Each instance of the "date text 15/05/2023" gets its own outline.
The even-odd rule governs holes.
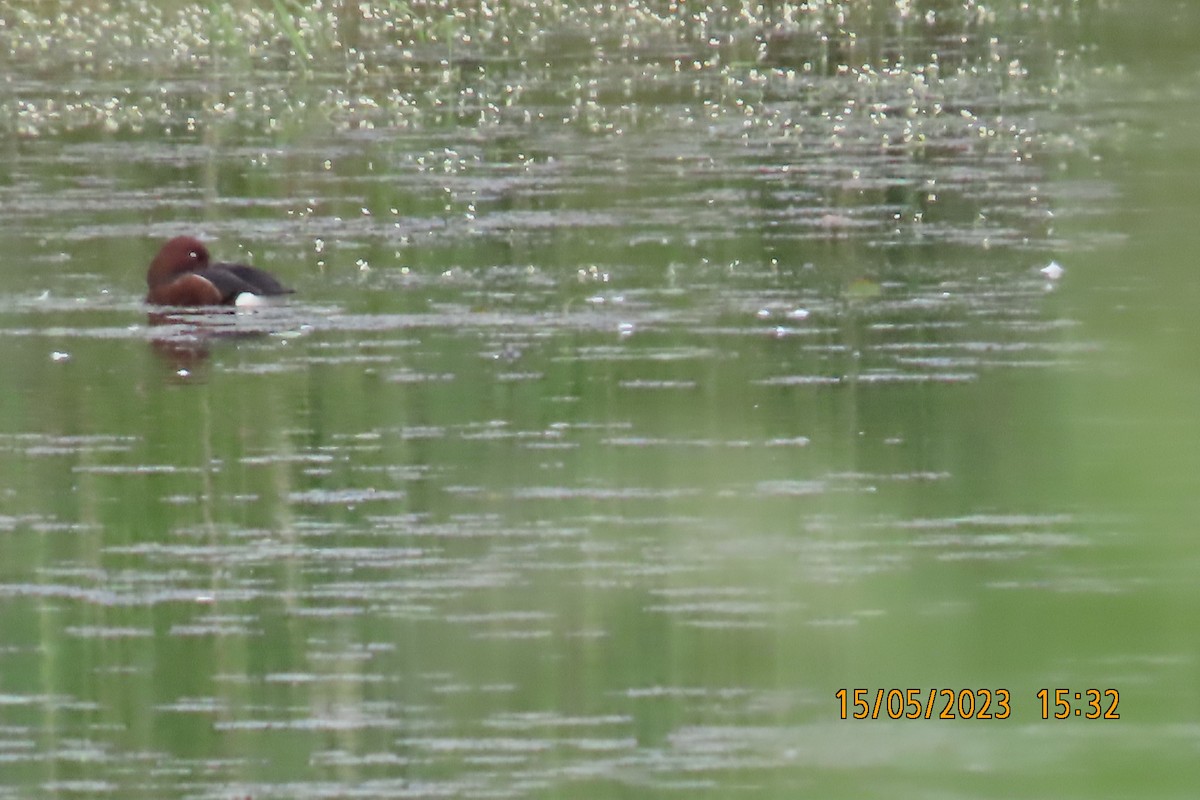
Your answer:
[[[1006,689],[964,689],[957,691],[950,689],[843,689],[836,690],[834,696],[839,702],[840,719],[1008,719],[1011,714],[1011,692]],[[1119,690],[1113,689],[1089,689],[1077,691],[1060,688],[1051,690],[1043,688],[1034,694],[1040,704],[1040,718],[1061,720],[1076,717],[1091,719],[1118,719]]]

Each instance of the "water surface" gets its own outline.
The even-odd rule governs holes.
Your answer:
[[[1165,72],[1191,11],[1150,3],[1139,21],[1108,4],[836,3],[767,9],[527,6],[500,10],[337,4],[287,16],[237,5],[145,7],[123,1],[101,11],[67,4],[57,17],[31,3],[0,12],[8,59],[2,99],[0,373],[0,796],[241,797],[819,796],[1187,796],[1195,766],[1194,411],[1191,234],[1195,71]],[[246,313],[154,314],[142,304],[144,265],[166,237],[200,234],[219,258],[253,261],[298,290],[286,303]],[[841,720],[836,690],[1008,690],[1008,719]],[[1037,690],[1119,690],[1118,719],[1044,720]],[[1162,38],[1161,54],[1138,46],[1148,27]]]

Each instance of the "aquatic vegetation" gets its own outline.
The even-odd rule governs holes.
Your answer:
[[[834,134],[843,118],[924,120],[933,131],[953,120],[965,134],[986,136],[1004,122],[987,112],[1006,103],[1018,105],[1077,77],[1079,54],[1072,45],[1090,5],[1046,1],[1013,5],[853,0],[772,4],[643,2],[578,5],[548,0],[480,4],[271,0],[269,7],[247,2],[156,4],[128,0],[108,2],[14,3],[0,11],[0,40],[19,76],[2,125],[21,136],[41,136],[94,127],[113,133],[189,133],[214,125],[277,133],[325,121],[334,128],[355,129],[469,121],[485,126],[545,121],[606,135],[646,126],[735,120],[748,127],[795,124],[777,111],[780,101],[800,104],[799,112],[828,116]],[[156,91],[142,95],[129,88],[148,75],[156,77]],[[1047,26],[1060,34],[1055,38],[1026,36]]]

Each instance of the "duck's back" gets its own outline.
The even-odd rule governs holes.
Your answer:
[[[231,304],[236,302],[239,295],[246,294],[269,296],[287,294],[293,291],[283,285],[269,273],[246,265],[220,263],[193,273],[211,283],[220,292],[222,304]]]
[[[225,270],[233,274],[243,283],[251,288],[242,291],[250,291],[257,294],[272,296],[293,293],[293,289],[284,286],[272,275],[266,271],[249,266],[240,264],[219,263],[210,268],[214,270]]]

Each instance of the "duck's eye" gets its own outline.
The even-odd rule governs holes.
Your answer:
[[[192,250],[194,251],[189,251],[189,258],[194,261],[199,260],[199,252]]]

